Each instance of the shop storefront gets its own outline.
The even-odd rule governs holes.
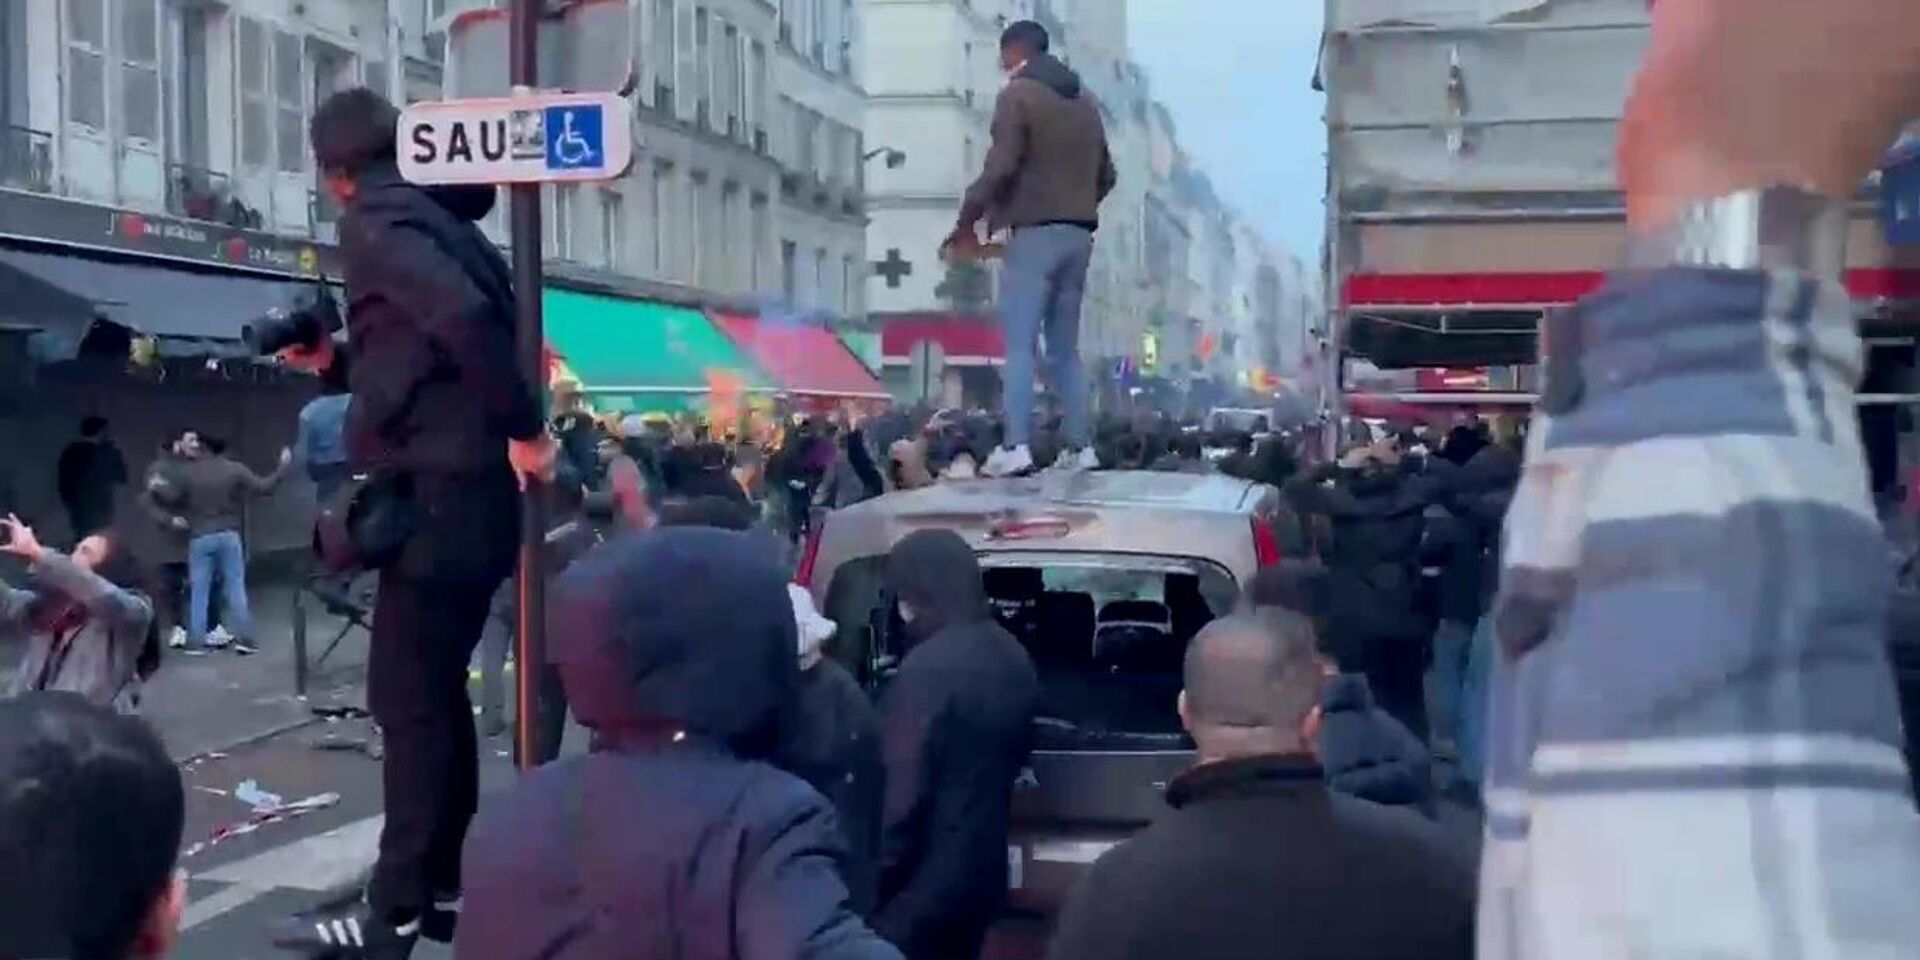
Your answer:
[[[0,391],[0,430],[12,455],[0,462],[0,501],[58,543],[67,536],[51,467],[83,416],[105,415],[134,482],[120,488],[117,511],[137,552],[151,548],[157,532],[139,521],[138,481],[162,441],[189,428],[226,441],[232,455],[264,471],[293,436],[298,410],[316,387],[312,380],[246,356],[242,331],[270,311],[298,303],[322,276],[339,277],[333,251],[314,244],[191,219],[138,213],[30,193],[0,190],[0,330],[5,330],[8,389]],[[292,484],[248,507],[246,539],[255,555],[304,548],[309,538],[311,495],[303,484]]]
[[[716,387],[770,397],[779,387],[698,309],[550,287],[543,294],[547,343],[554,375],[576,381],[595,410],[609,414],[705,412]]]

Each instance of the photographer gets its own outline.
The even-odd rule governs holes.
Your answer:
[[[15,634],[25,637],[24,654],[6,692],[11,697],[38,690],[66,691],[126,714],[137,713],[141,684],[158,666],[161,645],[150,600],[129,587],[138,579],[133,565],[114,536],[101,532],[83,538],[70,556],[42,547],[33,530],[11,515],[0,521],[0,552],[26,561],[31,579],[27,589],[15,589],[0,582],[0,636]]]
[[[349,458],[370,477],[356,496],[376,498],[399,519],[383,555],[362,558],[380,572],[368,667],[368,703],[386,738],[383,768],[386,809],[379,854],[365,902],[336,904],[299,920],[280,945],[313,953],[333,950],[338,930],[356,929],[366,958],[405,958],[420,935],[450,941],[459,892],[460,850],[477,801],[477,745],[465,675],[496,589],[513,567],[519,539],[519,490],[530,476],[551,477],[556,456],[535,392],[515,362],[515,297],[507,265],[475,223],[492,208],[494,188],[421,189],[402,180],[395,164],[396,109],[369,89],[335,93],[314,112],[310,131],[318,169],[344,213],[339,225],[348,303],[344,347],[323,335],[279,353],[286,364],[319,373],[351,394],[345,427]]]

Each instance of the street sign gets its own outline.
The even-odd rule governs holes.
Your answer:
[[[397,148],[400,171],[409,182],[428,184],[495,184],[597,181],[621,177],[632,163],[632,110],[625,100],[613,93],[542,93],[520,97],[423,102],[407,107],[400,117]]]
[[[562,0],[543,9],[538,25],[538,76],[533,86],[544,89],[630,94],[638,83],[635,28],[640,21],[640,0]],[[457,98],[502,97],[510,94],[509,60],[510,18],[505,8],[467,10],[452,16],[445,29],[444,95]]]

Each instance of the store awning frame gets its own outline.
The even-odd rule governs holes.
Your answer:
[[[97,258],[66,251],[0,245],[0,271],[30,279],[35,285],[60,291],[75,315],[83,308],[88,318],[84,327],[70,317],[54,337],[35,338],[47,342],[36,353],[42,361],[73,359],[88,328],[104,320],[137,335],[154,337],[165,356],[245,356],[242,330],[273,310],[293,306],[315,281],[292,278],[270,279],[248,273],[198,270],[131,260]]]

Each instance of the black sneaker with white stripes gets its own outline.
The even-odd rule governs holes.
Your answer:
[[[426,939],[443,944],[452,944],[460,915],[460,896],[455,895],[436,895],[432,906],[422,918],[420,924],[420,935]]]
[[[417,920],[396,926],[375,916],[364,900],[354,900],[328,905],[292,918],[273,942],[277,948],[320,960],[408,960],[421,932],[421,923]]]

